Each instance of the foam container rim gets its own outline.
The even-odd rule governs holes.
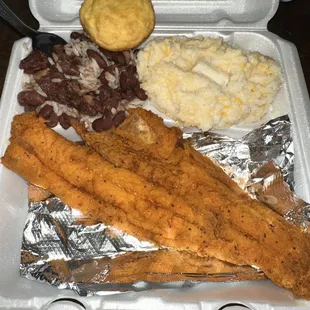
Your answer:
[[[276,287],[268,281],[260,282],[247,282],[220,284],[205,283],[194,287],[177,290],[156,291],[137,293],[132,292],[120,295],[98,296],[87,298],[80,297],[70,291],[59,290],[53,287],[24,279],[19,277],[19,261],[23,224],[27,215],[26,187],[25,182],[11,172],[0,166],[0,283],[0,309],[51,309],[51,302],[60,299],[72,298],[79,301],[88,309],[212,309],[216,310],[226,304],[233,303],[241,303],[253,310],[262,309],[284,310],[289,309],[310,309],[310,302],[295,300],[290,292]],[[294,45],[265,30],[259,29],[229,29],[234,31],[226,31],[226,27],[219,27],[221,31],[213,27],[209,28],[191,25],[187,28],[184,24],[159,27],[153,32],[155,36],[166,36],[179,34],[192,35],[199,34],[224,37],[229,39],[244,42],[254,38],[255,46],[265,44],[271,52],[276,54],[285,74],[285,81],[284,98],[288,113],[292,123],[295,151],[296,192],[304,199],[310,202],[310,106],[309,97],[297,50]],[[19,62],[27,53],[26,47],[31,45],[30,39],[25,38],[15,42],[12,51],[0,104],[0,155],[2,156],[9,142],[10,132],[10,124],[14,115],[23,112],[16,99],[22,84],[22,72],[18,69]],[[55,27],[54,32],[65,37],[69,36],[69,28]],[[65,309],[83,309],[79,306],[68,301],[63,301]],[[70,30],[82,28],[79,24]],[[30,5],[34,4],[36,0],[30,0]]]

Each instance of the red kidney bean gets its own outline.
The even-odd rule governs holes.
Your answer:
[[[24,111],[27,112],[31,112],[36,111],[36,107],[32,106],[25,105],[24,107]]]
[[[127,91],[121,93],[122,98],[126,100],[131,101],[136,98],[136,96],[135,92],[131,90],[127,90]]]
[[[112,59],[112,61],[114,61],[116,65],[121,65],[121,66],[126,64],[126,60],[124,54],[121,52],[113,52],[111,57]]]
[[[80,83],[78,81],[74,80],[66,80],[66,81],[65,85],[68,93],[70,93],[71,97],[73,97],[73,100],[76,100],[79,96],[79,94],[82,88]],[[71,105],[75,106],[74,104]]]
[[[46,122],[46,124],[49,128],[53,128],[57,126],[59,119],[59,118],[55,112],[53,111],[48,117],[48,119],[47,117],[48,122]]]
[[[111,97],[117,100],[118,101],[120,101],[122,98],[121,94],[119,90],[120,89],[111,89],[110,94],[111,92]]]
[[[100,118],[95,120],[92,124],[93,131],[94,130],[98,132],[109,130],[113,125],[112,116],[110,112],[106,110],[103,116],[103,117]]]
[[[53,52],[52,57],[53,55],[53,60],[60,66],[64,74],[66,74],[72,76],[79,76],[80,74],[78,66],[80,65],[80,60],[77,56],[73,55],[70,55],[70,56],[66,54],[65,49],[63,45],[57,45],[53,46]]]
[[[107,67],[104,71],[104,72],[108,72],[113,75],[117,74],[115,72],[116,66],[115,65],[111,65]]]
[[[125,120],[126,116],[125,112],[123,111],[119,111],[113,118],[113,126],[117,127]]]
[[[103,57],[98,53],[96,51],[89,49],[88,48],[87,53],[88,57],[91,58],[95,59],[95,60],[99,66],[99,67],[103,69],[107,67],[107,64]]]
[[[52,72],[52,73],[45,75],[47,76],[42,77],[38,80],[37,81],[38,84],[41,88],[47,95],[50,100],[54,100],[58,98],[59,93],[63,87],[63,83],[56,83],[52,82],[52,80],[57,79],[62,79],[62,77],[60,78],[57,72]]]
[[[104,103],[103,101],[103,105],[106,107],[115,108],[117,108],[119,104],[119,100],[115,97],[114,97],[107,99]]]
[[[20,62],[19,68],[24,70],[24,73],[29,74],[33,74],[37,72],[45,69],[48,68],[49,64],[47,55],[38,50],[34,50],[25,58]]]
[[[95,107],[97,111],[97,112],[102,113],[104,112],[105,108],[101,101],[100,101],[96,99],[94,100],[95,104]]]
[[[59,117],[59,122],[63,129],[64,128],[66,130],[71,127],[71,117],[65,113],[62,113]]]
[[[51,72],[45,76],[41,78],[37,82],[41,88],[47,95],[48,100],[57,102],[61,104],[67,105],[73,107],[78,108],[82,100],[83,100],[80,95],[80,85],[78,81],[74,80],[65,80],[63,74],[57,72]],[[62,82],[52,82],[56,80],[62,80]]]
[[[143,101],[147,100],[148,97],[143,89],[139,87],[135,87],[134,90],[135,93],[138,98]]]
[[[132,65],[128,65],[126,68],[126,72],[127,70],[128,74],[132,74],[133,75],[137,73],[137,71],[136,66]]]
[[[125,71],[123,71],[120,76],[120,86],[123,91],[125,91],[128,89],[132,89],[139,86],[139,82],[136,76]]]
[[[120,75],[120,79],[119,81],[120,87],[122,91],[126,91],[128,87],[127,82],[127,74],[126,72],[122,72]]]
[[[128,78],[127,82],[130,87],[133,88],[138,87],[140,84],[138,78],[134,75],[128,74]]]
[[[77,32],[72,32],[70,35],[71,39],[76,39],[74,40],[78,39],[82,41],[86,41],[90,42],[91,41],[85,34]]]
[[[104,49],[100,47],[99,46],[99,50],[106,56],[108,60],[112,60],[112,56],[114,52],[109,51]]]
[[[111,93],[110,89],[103,88],[101,90],[100,89],[99,98],[101,102],[105,102],[107,99],[111,97]]]
[[[105,76],[105,71],[104,71],[100,74],[99,79],[100,81],[103,86],[107,86],[109,87],[108,85],[109,83]]]
[[[37,114],[38,117],[42,117],[42,118],[46,119],[51,115],[53,111],[53,107],[47,104],[48,105],[46,105],[42,108],[41,108]]]
[[[70,34],[70,38],[73,39],[80,39],[80,38],[82,34],[78,32],[73,32]]]
[[[28,105],[29,106],[39,106],[43,104],[47,99],[47,98],[41,95],[34,90],[25,90],[27,91],[22,91],[19,93],[17,98],[20,105],[24,106]]]

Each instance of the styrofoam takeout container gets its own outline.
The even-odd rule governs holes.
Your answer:
[[[230,283],[202,283],[193,287],[186,287],[176,290],[161,290],[138,293],[129,293],[83,298],[68,290],[60,290],[51,286],[27,280],[19,276],[20,253],[22,232],[27,212],[27,194],[26,183],[19,177],[1,166],[0,167],[0,309],[83,309],[82,303],[86,309],[222,309],[223,305],[228,305],[226,309],[239,309],[237,303],[245,305],[252,309],[310,309],[310,302],[295,300],[291,293],[274,285],[270,281]],[[275,101],[278,113],[288,113],[293,125],[296,165],[295,173],[297,193],[305,200],[310,201],[310,155],[310,122],[310,107],[308,94],[297,52],[294,45],[267,31],[267,23],[276,12],[279,0],[153,0],[157,21],[153,36],[184,35],[193,35],[220,36],[229,42],[237,44],[245,49],[258,51],[277,60],[283,68],[285,82]],[[10,124],[14,115],[23,112],[16,99],[22,85],[22,71],[18,68],[20,60],[26,56],[31,45],[30,39],[26,38],[15,42],[12,52],[0,107],[0,155],[3,155],[10,136]],[[68,40],[71,30],[82,29],[77,16],[82,0],[55,0],[51,1],[29,0],[31,11],[39,21],[42,30],[56,33]],[[238,128],[234,130],[227,130],[228,134],[244,133],[251,128]],[[60,300],[69,298],[82,302],[79,305],[71,300]],[[65,134],[71,135],[70,131]]]

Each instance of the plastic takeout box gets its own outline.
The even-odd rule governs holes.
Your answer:
[[[27,190],[25,181],[0,165],[0,309],[153,309],[227,309],[245,309],[235,304],[242,304],[253,310],[264,309],[310,309],[310,302],[295,299],[289,291],[277,287],[269,281],[224,283],[204,283],[178,289],[149,291],[140,293],[132,292],[92,297],[81,297],[69,290],[60,290],[52,286],[24,279],[19,276],[20,251],[23,228],[27,214]],[[153,0],[157,21],[153,36],[186,35],[191,36],[195,35],[218,36],[245,49],[258,51],[275,59],[281,64],[284,74],[284,85],[277,96],[275,103],[284,113],[288,113],[293,125],[296,164],[295,173],[297,194],[305,200],[310,201],[310,155],[310,116],[310,107],[308,94],[297,52],[294,45],[267,31],[267,23],[274,15],[278,7],[278,0]],[[10,132],[10,124],[14,115],[23,112],[16,99],[22,87],[22,72],[18,67],[20,62],[29,52],[32,43],[28,37],[14,43],[0,108],[0,152],[2,156],[9,142]],[[46,0],[29,0],[31,11],[41,24],[41,30],[54,32],[69,40],[70,31],[81,29],[78,17],[78,11],[82,0]],[[240,128],[244,132],[250,128]],[[65,133],[70,136],[70,131]]]

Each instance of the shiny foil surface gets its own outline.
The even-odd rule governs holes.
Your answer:
[[[234,280],[236,274],[165,274],[161,274],[154,277],[158,282],[137,281],[131,284],[124,284],[110,281],[109,277],[111,269],[116,258],[133,253],[159,251],[157,247],[148,242],[139,240],[113,227],[100,224],[90,226],[76,225],[75,221],[80,217],[77,211],[64,204],[55,196],[44,201],[38,202],[30,202],[28,215],[24,229],[21,253],[20,274],[26,278],[52,284],[60,288],[72,289],[79,294],[85,296],[105,294],[109,292],[134,291],[146,290],[156,288],[179,288],[187,285],[191,285],[197,281],[211,281],[218,278],[224,281]],[[310,209],[308,204],[297,198],[293,191],[294,185],[294,153],[290,122],[288,116],[282,116],[271,121],[259,128],[252,131],[240,139],[234,139],[210,132],[184,134],[184,138],[190,139],[192,146],[201,153],[211,158],[216,164],[220,165],[233,180],[253,197],[261,201],[287,219],[301,225],[307,232]],[[168,276],[171,281],[164,280]]]

